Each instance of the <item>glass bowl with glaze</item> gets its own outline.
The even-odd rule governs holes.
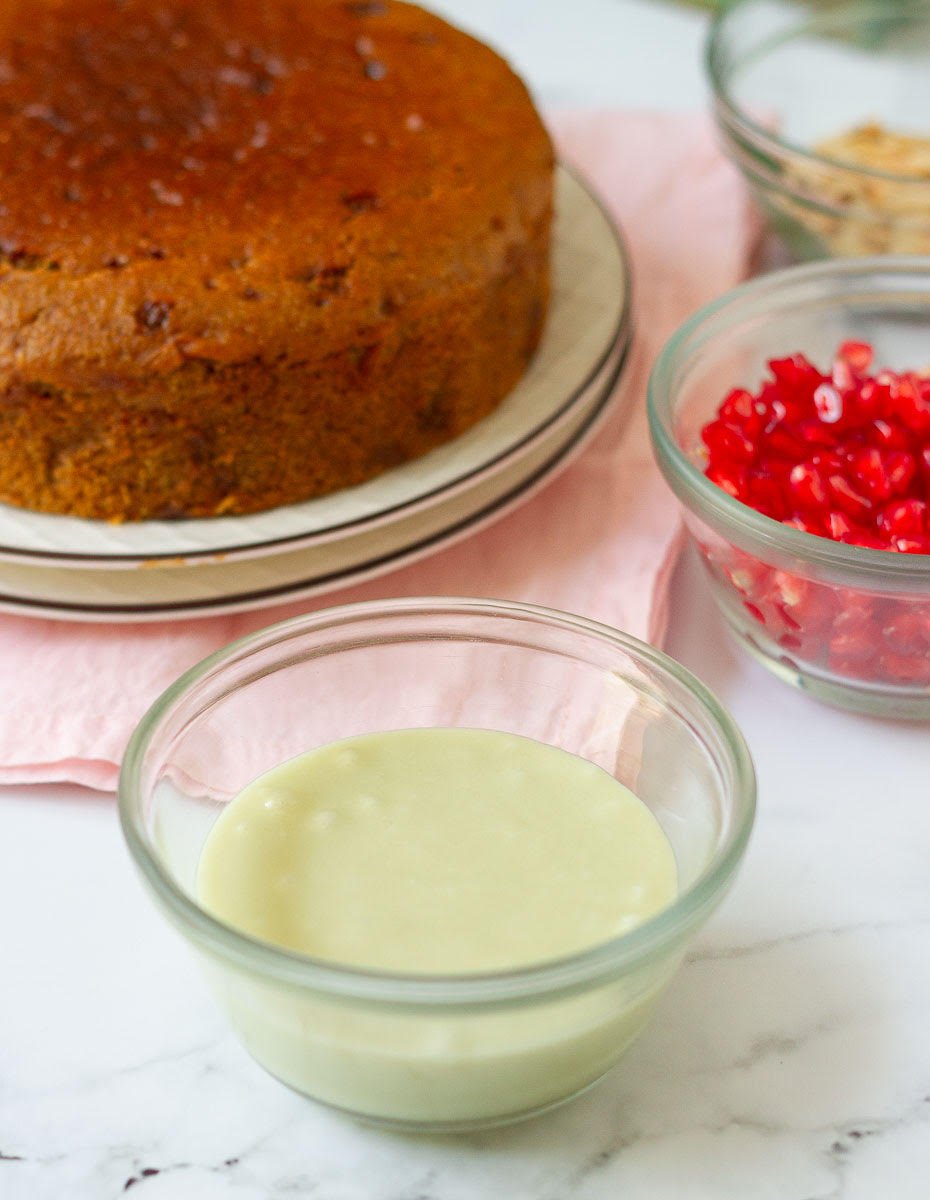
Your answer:
[[[635,639],[583,618],[518,604],[482,600],[410,599],[354,605],[300,617],[239,640],[192,669],[162,696],[142,720],[126,752],[119,783],[120,817],[130,852],[155,903],[196,952],[220,1006],[248,1052],[273,1075],[307,1096],[369,1120],[406,1129],[463,1129],[514,1120],[556,1105],[590,1086],[615,1063],[642,1029],[692,938],[723,898],[743,856],[753,819],[755,787],[751,761],[739,731],[712,695],[680,665]],[[672,904],[630,932],[571,956],[518,969],[456,976],[391,973],[342,967],[251,938],[210,915],[197,900],[196,871],[205,839],[230,799],[255,777],[289,757],[342,738],[384,730],[439,726],[495,729],[537,739],[594,761],[635,792],[657,819],[675,854],[679,891]]]

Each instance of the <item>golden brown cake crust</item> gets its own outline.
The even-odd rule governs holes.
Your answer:
[[[455,435],[491,410],[520,377],[539,336],[546,306],[552,177],[552,147],[522,83],[492,51],[419,8],[389,0],[20,0],[0,7],[0,499],[40,509],[116,519],[252,511],[355,483]]]

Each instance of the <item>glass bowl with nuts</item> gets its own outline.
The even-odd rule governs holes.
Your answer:
[[[715,19],[707,46],[707,66],[713,90],[715,113],[727,153],[746,178],[772,230],[791,259],[888,254],[930,254],[930,0],[822,0],[814,5],[786,0],[740,0]]]

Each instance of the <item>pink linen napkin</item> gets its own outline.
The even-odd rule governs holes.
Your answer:
[[[105,790],[114,788],[121,754],[134,725],[161,691],[186,668],[224,644],[252,630],[313,608],[378,597],[422,595],[471,595],[524,600],[584,614],[658,643],[666,623],[667,586],[680,535],[675,503],[653,465],[643,404],[648,370],[664,340],[692,310],[741,279],[748,267],[754,236],[752,217],[739,179],[717,150],[709,123],[699,116],[605,112],[561,114],[552,120],[563,159],[575,164],[604,198],[624,229],[633,258],[636,344],[625,386],[632,387],[635,407],[629,421],[610,420],[575,464],[522,508],[465,541],[375,581],[318,599],[244,614],[146,625],[93,626],[0,615],[0,784],[69,781]]]

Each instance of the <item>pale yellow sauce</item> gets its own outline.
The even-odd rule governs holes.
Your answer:
[[[279,765],[246,787],[229,805],[208,836],[199,866],[198,889],[202,905],[221,920],[255,937],[331,962],[400,972],[459,973],[506,969],[572,954],[626,932],[671,903],[678,888],[673,852],[653,815],[631,792],[598,766],[559,749],[510,734],[472,729],[420,729],[371,734],[326,746]]]

